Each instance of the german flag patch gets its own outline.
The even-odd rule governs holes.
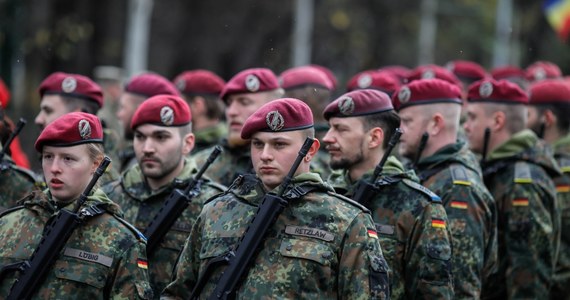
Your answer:
[[[517,198],[512,201],[513,206],[521,207],[524,207],[529,206],[529,202],[528,198]]]
[[[378,236],[376,230],[372,229],[367,229],[367,233],[369,237],[376,239],[378,239]]]
[[[444,229],[446,228],[446,224],[445,220],[441,219],[432,219],[432,227],[436,228],[440,228]]]
[[[556,185],[556,189],[558,193],[565,193],[570,192],[570,185],[558,185],[557,187]]]
[[[144,269],[148,269],[148,264],[147,260],[143,259],[139,259],[141,258],[137,259],[137,263],[138,267]]]
[[[468,207],[468,206],[467,202],[459,201],[453,201],[451,202],[451,206],[452,208],[463,209],[467,209]]]

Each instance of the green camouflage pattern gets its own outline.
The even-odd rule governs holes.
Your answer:
[[[458,142],[444,147],[432,155],[424,158],[418,162],[417,171],[423,185],[441,197],[449,222],[453,242],[453,252],[452,267],[454,279],[455,299],[476,299],[480,297],[484,283],[491,274],[496,272],[498,263],[497,224],[497,210],[495,202],[483,182],[478,161],[473,153],[468,149],[464,143]]]
[[[132,226],[119,218],[121,212],[118,206],[109,200],[101,190],[95,190],[81,208],[97,205],[105,205],[106,213],[89,218],[74,231],[46,278],[32,298],[39,299],[151,299],[152,293],[148,279],[147,269],[139,266],[139,262],[146,262],[146,245],[143,235],[135,232]],[[5,212],[0,218],[0,266],[28,260],[39,243],[45,226],[60,210],[47,190],[43,192],[34,192],[22,200],[23,206]],[[6,297],[18,274],[13,271],[0,284],[0,298]],[[75,204],[74,201],[62,208],[71,210]]]
[[[41,190],[43,182],[32,172],[15,165],[11,158],[6,154],[0,164],[0,213],[6,209],[16,206],[17,201],[21,199],[30,193],[35,190]],[[0,151],[2,149],[0,145]]]
[[[483,167],[484,179],[497,204],[498,213],[499,270],[489,281],[484,296],[490,299],[513,299],[517,298],[534,299],[548,299],[558,247],[560,219],[557,209],[555,185],[549,173],[559,173],[557,165],[549,150],[531,130],[524,130],[515,134],[508,140],[489,153],[487,160]]]
[[[182,172],[169,184],[155,191],[151,191],[144,178],[139,165],[134,166],[123,174],[120,180],[103,186],[103,190],[111,200],[120,205],[126,220],[131,223],[143,233],[162,207],[164,202],[175,188],[184,190],[190,179],[199,171],[192,159],[186,159]],[[150,279],[154,294],[157,299],[162,290],[170,281],[177,258],[206,200],[214,195],[224,191],[225,187],[213,183],[203,176],[199,188],[200,192],[192,201],[166,235],[160,245],[154,253],[148,255]]]
[[[195,140],[195,144],[191,154],[193,154],[205,149],[212,147],[221,143],[223,139],[227,136],[228,132],[228,128],[226,123],[221,122],[216,125],[199,130],[194,131]]]
[[[315,173],[304,173],[293,179],[292,192],[294,187],[311,189],[305,196],[289,198],[289,204],[270,228],[250,269],[236,293],[238,299],[389,299],[388,268],[374,230],[374,224],[368,211],[352,201],[337,194]],[[174,281],[164,291],[161,299],[187,299],[199,277],[203,275],[206,266],[212,259],[225,253],[236,245],[250,223],[265,193],[259,180],[251,175],[239,177],[229,192],[214,198],[206,204],[195,225],[176,266]],[[210,295],[224,268],[221,266],[215,270],[202,291],[202,296]]]
[[[311,166],[311,172],[318,173],[321,177],[322,178],[327,178],[331,175],[332,171],[329,164],[330,160],[330,156],[328,153],[328,151],[319,149],[313,158],[312,157],[310,168]]]
[[[205,173],[205,175],[215,182],[228,186],[240,175],[245,174],[251,174],[255,173],[251,162],[250,146],[237,147],[231,148],[225,139],[220,145],[222,147],[223,151],[211,165]],[[215,146],[207,148],[192,155],[193,158],[197,165],[201,166],[205,163],[212,152]]]
[[[116,151],[119,165],[119,173],[123,174],[122,173],[137,164],[137,162],[133,146],[133,140],[123,140],[124,144],[121,148]]]
[[[449,224],[446,212],[438,196],[428,191],[421,190],[418,179],[412,171],[404,171],[403,165],[393,156],[389,156],[384,166],[383,171],[376,183],[375,196],[364,204],[370,210],[377,229],[384,256],[393,272],[391,283],[392,287],[391,299],[453,299],[453,290],[451,268],[451,257],[452,251],[450,226],[443,228],[433,227],[432,220],[437,219]],[[354,197],[354,191],[358,182],[352,182],[347,171],[334,171],[328,181],[336,191],[350,198]],[[372,169],[361,180],[371,181]]]
[[[558,259],[555,271],[553,286],[551,292],[551,299],[570,299],[570,230],[563,230],[570,228],[570,134],[552,143],[555,158],[564,175],[555,179],[555,182],[558,194],[558,203],[561,219],[561,236]]]
[[[103,131],[104,136],[103,143],[105,155],[111,159],[111,164],[107,168],[104,174],[99,181],[102,185],[104,184],[118,179],[120,175],[120,161],[118,156],[118,152],[120,140],[119,135],[113,130],[109,128],[104,128]]]

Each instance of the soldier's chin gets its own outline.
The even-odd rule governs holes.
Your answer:
[[[228,145],[231,147],[238,147],[248,145],[250,141],[242,139],[241,137],[236,135],[230,134],[228,138]]]

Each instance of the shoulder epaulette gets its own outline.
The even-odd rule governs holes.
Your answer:
[[[436,194],[432,191],[420,184],[411,180],[407,179],[403,179],[402,182],[411,188],[418,191],[427,196],[430,198],[432,202],[440,202],[441,204],[441,198]]]
[[[122,218],[116,215],[113,215],[115,218],[129,229],[131,230],[140,241],[147,242],[147,239],[142,232],[141,232],[131,224]]]
[[[211,180],[206,180],[205,182],[207,185],[212,187],[222,192],[227,190],[227,187],[221,184]]]
[[[529,164],[523,161],[518,161],[515,163],[514,176],[514,182],[517,183],[531,183],[533,182],[531,174]]]
[[[25,208],[25,206],[24,205],[20,205],[18,206],[12,207],[5,210],[1,212],[0,213],[0,217],[2,217],[12,212]]]
[[[337,198],[365,212],[370,212],[368,208],[367,208],[361,204],[349,198],[331,191],[327,191],[328,196],[329,195]]]
[[[467,174],[465,166],[461,164],[454,164],[450,165],[450,170],[452,181],[454,185],[462,185],[468,186],[472,185]]]
[[[558,162],[562,172],[565,173],[570,173],[570,158],[565,157],[561,157]]]

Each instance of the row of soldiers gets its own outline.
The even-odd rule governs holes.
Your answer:
[[[336,83],[330,74],[315,66],[294,67],[277,77],[270,69],[246,69],[225,82],[209,71],[184,72],[172,83],[157,74],[138,74],[127,83],[116,115],[124,126],[122,141],[93,117],[104,102],[98,85],[78,74],[53,73],[40,85],[41,111],[35,122],[44,128],[35,146],[41,157],[46,189],[18,199],[40,185],[30,182],[34,174],[26,173],[5,157],[2,166],[2,207],[13,207],[0,216],[0,261],[2,265],[29,258],[41,238],[43,225],[78,197],[104,153],[115,158],[113,166],[102,178],[102,187],[90,195],[90,207],[102,202],[103,213],[92,218],[71,239],[37,296],[42,297],[72,297],[91,294],[95,297],[156,298],[184,298],[213,294],[225,268],[212,269],[209,265],[237,246],[268,193],[278,194],[289,203],[270,227],[236,294],[241,298],[389,298],[567,298],[570,262],[566,232],[570,187],[568,173],[570,88],[553,65],[541,62],[528,68],[526,78],[538,81],[527,87],[513,71],[500,82],[484,75],[472,63],[449,66],[473,84],[463,83],[448,69],[429,64],[404,74],[397,68],[362,72],[349,81],[349,92],[329,102]],[[212,152],[214,143],[222,146],[223,152],[206,171],[191,202],[163,238],[157,250],[147,253],[144,248],[144,236],[137,232],[147,229],[172,193],[188,185]],[[297,169],[290,185],[282,185],[306,137],[316,137]],[[59,150],[94,144],[104,144],[105,150],[70,155]],[[79,173],[71,161],[90,157],[89,172]],[[194,134],[199,119],[220,120],[225,112],[225,124],[213,122]],[[2,294],[7,294],[18,273],[0,283]],[[61,154],[66,172],[49,166]],[[394,135],[400,144],[393,154],[390,141]],[[116,237],[116,227],[132,237]]]

